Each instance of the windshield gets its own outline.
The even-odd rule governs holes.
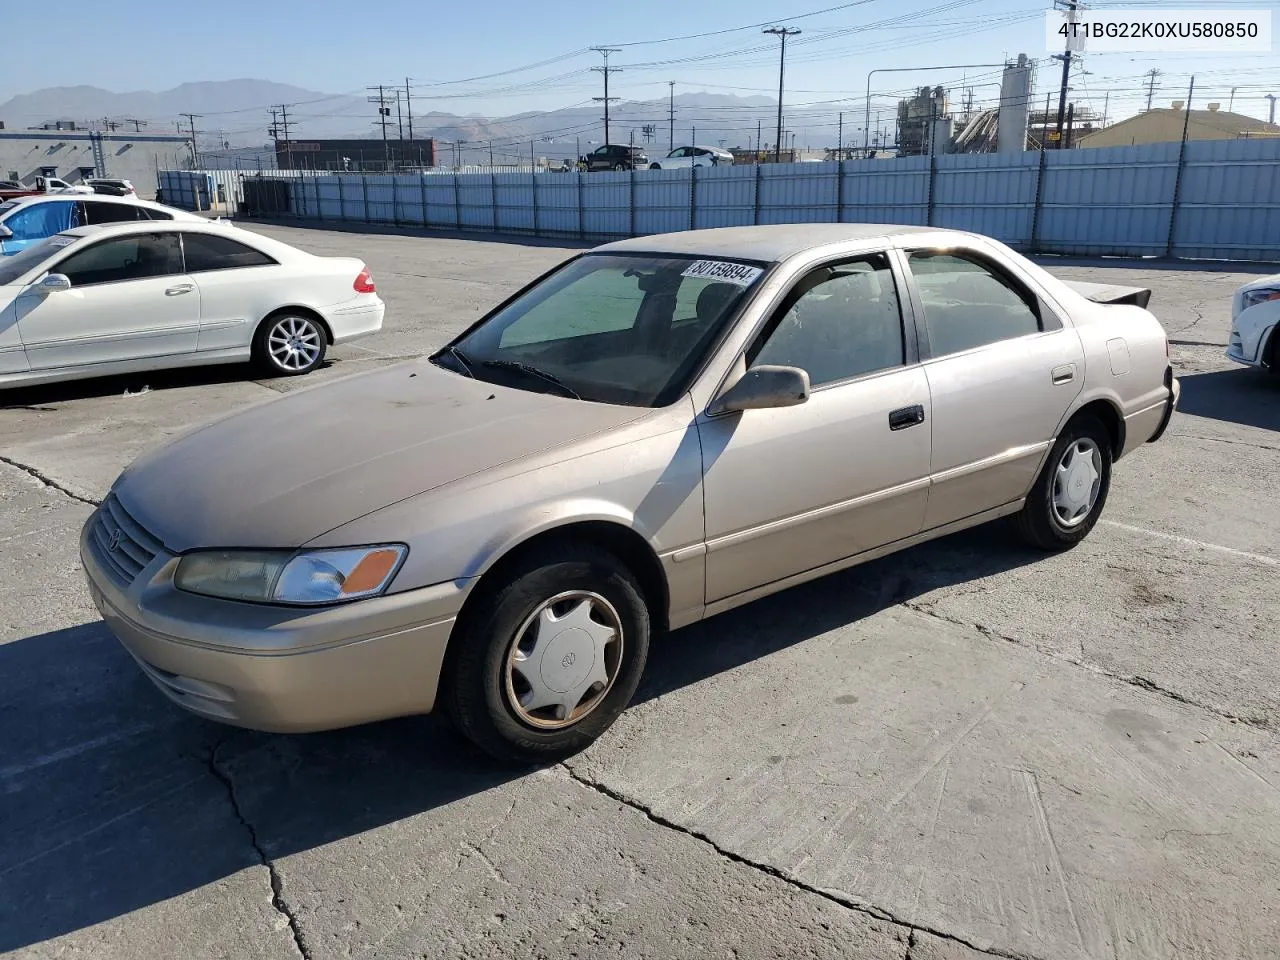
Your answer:
[[[670,404],[686,386],[729,318],[765,273],[765,264],[671,256],[590,254],[573,261],[530,289],[433,358],[437,363],[490,382],[600,402],[652,407]]]
[[[13,255],[0,258],[0,285],[9,285],[14,283],[22,276],[48,258],[56,251],[77,241],[78,237],[61,235],[56,235],[41,240]]]

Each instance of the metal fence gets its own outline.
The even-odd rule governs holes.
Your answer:
[[[1280,261],[1280,140],[1233,140],[997,155],[988,154],[620,172],[424,173],[409,175],[317,174],[313,171],[262,171],[261,178],[280,182],[284,209],[236,209],[247,216],[285,215],[322,222],[360,222],[596,240],[680,230],[751,224],[842,221],[932,225],[985,233],[1024,251],[1075,255],[1156,256],[1257,261]],[[160,179],[174,186],[171,202],[182,204],[184,177],[205,177],[203,172],[167,172]],[[245,193],[240,184],[226,191],[240,205]]]

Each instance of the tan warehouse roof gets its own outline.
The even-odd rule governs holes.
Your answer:
[[[1189,121],[1182,109],[1161,108],[1148,111],[1079,138],[1078,147],[1124,146],[1181,140],[1185,120],[1189,140],[1212,140],[1237,139],[1246,136],[1280,136],[1280,126],[1248,116],[1219,110],[1191,110]]]

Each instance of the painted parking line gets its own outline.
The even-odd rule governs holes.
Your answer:
[[[1175,534],[1103,519],[1098,523],[1133,533],[1154,537],[1229,555],[1271,567],[1280,567],[1280,559],[1258,554]]]

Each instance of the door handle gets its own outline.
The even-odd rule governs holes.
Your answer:
[[[186,283],[170,287],[165,290],[166,296],[174,296],[184,294],[190,292],[194,289],[194,284]]]
[[[1074,379],[1075,369],[1075,364],[1066,364],[1055,367],[1051,372],[1052,382],[1056,385],[1068,383]]]
[[[891,411],[888,415],[889,428],[893,431],[900,430],[924,422],[925,418],[924,407],[918,404]]]

